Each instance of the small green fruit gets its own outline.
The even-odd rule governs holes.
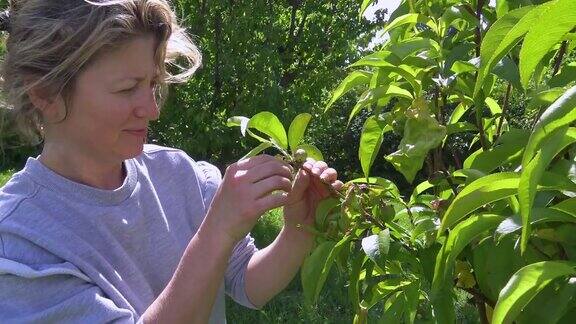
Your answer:
[[[303,149],[297,149],[294,154],[294,158],[295,162],[299,163],[303,163],[306,161],[307,157],[307,152]]]

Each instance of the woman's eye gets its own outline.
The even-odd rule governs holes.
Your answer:
[[[118,91],[121,93],[129,93],[133,92],[136,88],[136,86],[128,88]]]

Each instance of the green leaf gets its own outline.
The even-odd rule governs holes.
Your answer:
[[[342,249],[347,248],[351,238],[350,236],[344,236],[340,241],[336,242],[329,241],[322,243],[313,251],[311,255],[306,258],[302,266],[301,272],[301,276],[305,301],[310,305],[315,304],[331,269],[335,259],[340,253]]]
[[[296,116],[293,120],[289,128],[288,136],[288,140],[290,148],[294,152],[296,151],[296,147],[300,144],[305,133],[307,127],[312,117],[312,115],[308,113],[303,113]]]
[[[378,72],[386,76],[392,73],[394,73],[404,78],[411,86],[416,96],[419,96],[421,92],[421,86],[419,82],[415,77],[415,72],[410,66],[402,64],[402,65],[393,64],[386,60],[382,59],[368,59],[364,58],[349,66],[352,67],[362,66],[379,67]],[[384,77],[381,74],[380,77]]]
[[[452,280],[451,274],[457,257],[465,247],[481,234],[487,231],[497,227],[499,223],[503,221],[505,217],[499,215],[489,214],[481,214],[479,215],[474,215],[457,225],[450,233],[437,257],[435,265],[434,278],[432,284],[432,294],[433,296],[439,292],[446,283],[445,280]]]
[[[369,258],[382,269],[385,269],[386,258],[388,254],[390,247],[390,233],[389,229],[385,229],[376,234],[363,238],[361,242],[362,248],[368,257]]]
[[[359,151],[359,157],[365,177],[369,178],[369,171],[379,152],[382,142],[384,134],[392,130],[392,127],[384,122],[379,120],[377,116],[371,116],[365,122],[361,133]]]
[[[437,236],[440,236],[448,228],[478,208],[484,205],[510,196],[516,194],[519,181],[519,174],[512,172],[506,172],[504,173],[497,173],[488,175],[477,180],[468,185],[458,194],[445,213]]]
[[[565,127],[553,130],[551,134],[547,134],[545,139],[542,143],[542,148],[536,155],[523,169],[520,180],[518,193],[523,226],[521,244],[521,251],[524,253],[530,233],[530,222],[531,212],[536,192],[537,185],[543,175],[545,170],[555,156],[564,148],[576,141],[576,128],[572,132],[568,132],[568,126]]]
[[[575,197],[564,200],[550,208],[554,209],[559,210],[565,213],[567,213],[575,217],[576,217],[576,197]]]
[[[524,153],[522,164],[523,169],[518,192],[521,212],[523,223],[521,244],[522,252],[525,251],[530,233],[530,214],[536,191],[536,185],[540,180],[545,170],[554,157],[565,147],[576,141],[576,132],[568,128],[569,124],[576,120],[576,87],[573,87],[551,105],[542,115],[535,126]]]
[[[542,262],[534,263],[526,266],[516,272],[502,290],[495,308],[492,319],[492,323],[499,324],[512,322],[526,305],[543,289],[554,279],[570,275],[576,274],[574,267],[576,264],[568,262],[552,261],[544,261]]]
[[[549,80],[548,85],[553,88],[556,87],[564,87],[576,81],[576,62],[571,62],[564,66],[560,71],[560,73],[554,76]]]
[[[434,185],[428,181],[424,181],[416,186],[411,196],[409,204],[411,205],[415,203],[418,196],[425,191],[429,189],[434,187]]]
[[[519,247],[515,246],[516,238],[511,236],[504,238],[497,243],[493,240],[489,238],[482,240],[471,249],[472,257],[472,264],[476,280],[481,291],[490,301],[496,302],[498,298],[498,294],[506,284],[510,278],[517,270],[526,265],[526,263],[520,254]],[[534,262],[541,261],[536,259]]]
[[[450,124],[446,126],[447,135],[450,135],[463,132],[472,131],[478,131],[478,128],[473,124],[466,122],[458,122],[456,123]]]
[[[246,159],[252,157],[257,155],[268,148],[272,147],[274,145],[270,142],[266,142],[262,143],[258,146],[250,151],[245,155],[240,159]]]
[[[329,257],[337,242],[330,241],[326,241],[317,246],[310,256],[306,258],[302,266],[301,273],[301,277],[304,297],[306,302],[310,305],[314,304],[317,297],[317,293],[321,292],[322,285],[319,284],[319,278],[329,262]]]
[[[386,303],[382,316],[378,320],[377,324],[399,324],[404,323],[404,319],[406,308],[406,300],[403,292],[398,292],[398,293],[390,297]]]
[[[413,181],[417,173],[422,167],[423,163],[428,151],[440,145],[446,135],[446,128],[442,126],[432,117],[425,113],[420,113],[417,117],[407,119],[404,129],[404,136],[401,141],[397,151],[387,156],[386,160],[390,162],[398,171],[402,173],[409,182]]]
[[[481,46],[480,67],[474,90],[474,97],[476,97],[483,85],[486,78],[496,63],[500,61],[521,38],[528,30],[538,23],[541,15],[548,3],[538,7],[530,6],[524,7],[511,11],[496,21],[490,28],[485,36]]]
[[[369,83],[372,75],[372,73],[364,71],[354,71],[347,76],[334,91],[331,99],[324,110],[325,112],[332,106],[334,102],[357,86],[364,85]]]
[[[545,208],[541,207],[534,207],[531,212],[531,220],[530,218],[531,225],[553,222],[576,223],[576,216],[566,212],[556,207]],[[522,217],[518,214],[507,218],[498,226],[495,233],[499,239],[504,236],[513,233],[522,228]]]
[[[397,66],[402,63],[400,58],[391,52],[386,50],[381,50],[363,57],[348,67],[368,66],[375,67],[392,65],[393,66]],[[358,71],[360,72],[369,73],[364,71]]]
[[[430,18],[424,15],[415,13],[411,13],[399,17],[394,20],[388,24],[386,26],[382,32],[383,33],[385,33],[393,29],[403,25],[421,23],[425,24],[429,24],[432,20]]]
[[[540,92],[533,96],[532,100],[528,104],[525,109],[525,111],[531,113],[539,111],[541,107],[545,106],[549,106],[561,96],[565,91],[564,89],[560,88],[551,88],[553,89],[548,89]]]
[[[535,296],[519,315],[517,319],[517,323],[528,324],[553,323],[561,323],[560,320],[569,310],[573,308],[574,298],[576,295],[576,281],[571,279],[567,280],[562,278],[559,278],[554,280],[543,289],[540,293]]]
[[[359,284],[360,282],[360,276],[364,262],[368,259],[365,254],[355,250],[356,253],[353,253],[353,257],[349,279],[348,294],[350,298],[352,306],[356,314],[359,312],[360,298]]]
[[[492,116],[503,113],[502,112],[502,108],[499,105],[494,99],[490,97],[486,97],[485,100],[485,102],[490,111],[492,115]]]
[[[322,231],[325,229],[326,220],[328,216],[335,208],[339,207],[340,203],[339,199],[329,197],[320,201],[316,209],[315,216],[315,222],[317,227]]]
[[[524,90],[520,81],[520,76],[519,69],[515,62],[507,57],[503,57],[495,66],[493,70],[494,74],[498,76],[498,77],[511,83],[511,84],[515,89]]]
[[[452,113],[452,114],[448,123],[448,124],[452,124],[457,123],[460,119],[466,112],[470,107],[471,106],[466,104],[462,102],[460,103],[459,103]]]
[[[248,128],[248,123],[250,119],[246,117],[240,116],[233,116],[235,117],[230,117],[227,121],[227,126],[230,127],[234,127],[238,126],[241,127],[241,132],[243,136],[245,136],[247,128]]]
[[[252,117],[249,121],[247,127],[255,129],[269,136],[274,143],[283,149],[288,149],[288,141],[286,133],[284,127],[276,115],[270,112],[265,111],[257,114]]]
[[[507,13],[511,10],[518,8],[518,7],[530,5],[532,4],[532,0],[496,0],[496,7],[497,17],[501,17]]]
[[[412,37],[405,40],[395,43],[390,44],[387,49],[390,51],[402,60],[403,60],[408,56],[412,54],[419,53],[424,51],[428,51],[428,55],[430,58],[434,58],[438,56],[440,52],[440,48],[439,44],[435,41],[431,39],[427,38],[416,37]]]
[[[565,127],[576,120],[576,93],[576,85],[568,90],[549,107],[547,108],[539,119],[535,126],[525,151],[523,158],[523,166],[527,165],[541,147],[541,143],[546,139],[550,137],[552,132],[560,128]]]
[[[488,175],[476,180],[465,187],[456,197],[447,210],[443,217],[441,226],[438,232],[438,236],[442,235],[444,231],[475,210],[487,204],[517,194],[520,181],[520,175],[515,172],[502,172]],[[545,172],[538,185],[537,190],[565,190],[576,191],[576,184],[565,178],[550,172]]]
[[[409,99],[413,99],[412,94],[408,91],[399,87],[392,85],[384,85],[386,86],[381,86],[374,89],[370,89],[363,93],[357,103],[354,107],[351,112],[348,121],[348,125],[356,114],[363,108],[375,102],[384,98],[391,97],[397,97]]]
[[[315,146],[310,144],[299,144],[301,145],[297,146],[296,150],[300,149],[304,149],[307,153],[307,157],[311,158],[317,161],[324,161],[323,155],[319,149]]]
[[[529,136],[528,131],[513,129],[505,133],[499,138],[499,144],[486,151],[480,149],[469,156],[463,163],[463,167],[467,169],[474,169],[479,170],[485,173],[489,173],[501,166],[520,160],[522,152],[528,141]]]
[[[537,65],[552,48],[563,39],[564,35],[566,34],[576,26],[576,2],[573,0],[556,0],[542,12],[541,17],[545,17],[531,27],[525,37],[520,51],[519,70],[522,84],[526,87],[532,74],[535,70]]]
[[[387,191],[397,198],[400,198],[400,195],[399,190],[395,184],[391,181],[387,179],[379,177],[372,177],[366,178],[365,177],[361,178],[354,179],[346,183],[346,185],[347,185],[351,183],[364,183],[372,185],[375,185],[386,191]]]

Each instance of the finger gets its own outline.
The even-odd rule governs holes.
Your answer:
[[[331,183],[337,180],[338,175],[336,170],[332,168],[327,168],[321,173],[320,178],[323,182],[330,183]]]
[[[323,161],[317,161],[313,166],[311,170],[312,174],[318,177],[320,177],[320,176],[324,170],[326,170],[328,167],[327,163]]]
[[[273,161],[269,161],[262,164],[256,166],[248,170],[247,179],[253,183],[257,183],[257,182],[275,175],[277,175],[288,178],[288,179],[292,179],[292,174],[293,168],[289,165],[281,161],[274,159]]]
[[[290,195],[291,202],[293,202],[299,200],[303,195],[308,188],[310,181],[310,177],[308,172],[304,170],[299,170],[294,181]]]
[[[332,188],[333,188],[338,191],[339,190],[344,186],[342,185],[344,185],[342,181],[338,180],[337,180],[332,183]]]
[[[243,159],[237,162],[236,164],[239,169],[244,169],[244,170],[252,168],[255,166],[271,161],[276,160],[278,160],[274,157],[269,155],[263,154],[255,156],[244,159]]]
[[[288,202],[288,194],[283,192],[281,193],[276,193],[265,196],[259,199],[255,202],[256,206],[260,213],[264,214],[263,213],[269,210],[280,207],[284,205]]]
[[[277,190],[281,190],[287,193],[291,191],[292,187],[292,183],[290,179],[280,176],[273,176],[262,180],[256,183],[253,188],[255,197],[260,198],[269,194]]]
[[[302,168],[303,168],[308,171],[312,171],[313,166],[314,168],[314,164],[317,161],[310,158],[309,157],[303,165],[302,163]]]

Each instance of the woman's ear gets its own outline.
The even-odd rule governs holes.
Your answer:
[[[54,123],[62,121],[65,117],[66,113],[66,109],[64,100],[61,94],[54,94],[44,87],[38,85],[32,87],[27,93],[30,101],[41,114],[45,123]]]

